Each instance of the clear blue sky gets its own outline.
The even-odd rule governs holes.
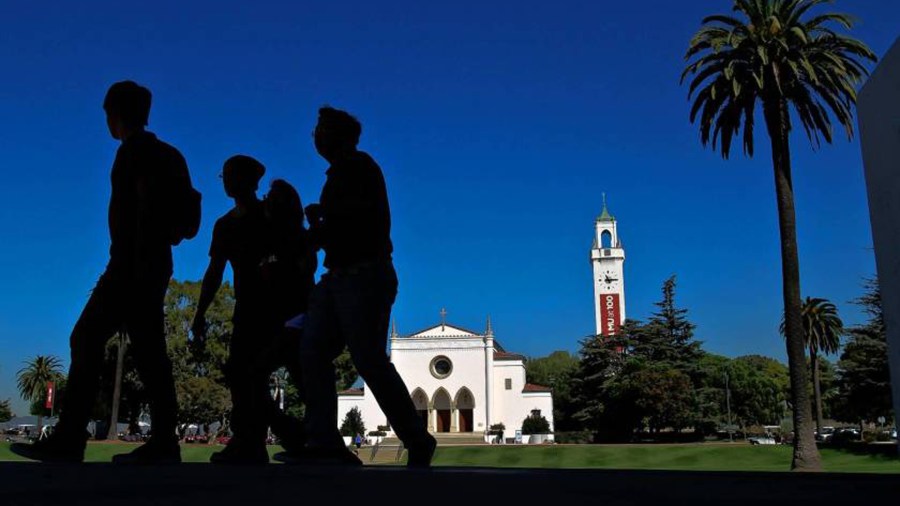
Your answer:
[[[181,149],[204,196],[204,225],[199,237],[176,249],[175,277],[194,280],[202,277],[213,220],[229,208],[217,177],[223,160],[234,153],[252,154],[270,168],[266,178],[285,177],[298,187],[306,204],[317,200],[326,165],[315,153],[309,136],[323,102],[354,112],[364,124],[362,144],[384,168],[391,199],[400,293],[394,311],[401,331],[409,332],[439,321],[439,309],[446,306],[450,322],[480,330],[490,312],[497,335],[508,349],[536,357],[558,349],[577,350],[577,341],[593,330],[591,270],[588,261],[593,222],[606,191],[626,248],[626,298],[630,317],[646,317],[666,276],[678,274],[678,302],[687,308],[707,349],[732,356],[755,353],[784,358],[777,327],[781,309],[777,219],[768,143],[760,129],[757,158],[726,161],[700,145],[696,127],[689,124],[686,91],[678,82],[687,43],[705,14],[729,11],[728,0],[615,2],[460,1],[441,4],[417,2],[320,2],[6,2],[0,22],[0,174],[0,229],[6,234],[0,252],[0,398],[12,397],[18,412],[26,411],[14,388],[14,375],[25,359],[41,353],[68,358],[68,334],[107,258],[106,215],[109,169],[117,146],[106,130],[101,102],[109,83],[128,78],[149,86],[155,95],[150,129]],[[794,135],[794,166],[804,293],[833,299],[849,323],[862,318],[849,301],[859,295],[861,280],[875,272],[859,144],[842,139],[816,152],[798,132]],[[836,6],[861,18],[855,34],[882,55],[898,35],[900,4],[893,0],[844,0]]]

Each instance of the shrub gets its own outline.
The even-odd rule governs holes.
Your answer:
[[[344,419],[340,428],[340,432],[342,436],[353,436],[366,433],[365,426],[362,419],[360,410],[356,407],[352,407],[350,411],[348,411]]]
[[[540,414],[539,410],[534,410],[531,415],[524,420],[522,426],[522,435],[541,434],[546,434],[550,433],[550,425],[548,421],[544,416]]]

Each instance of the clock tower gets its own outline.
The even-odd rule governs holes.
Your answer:
[[[608,211],[604,193],[602,213],[595,219],[595,232],[590,257],[593,272],[594,298],[594,306],[596,318],[596,334],[607,336],[616,334],[625,319],[624,265],[625,255],[622,244],[617,233],[617,221]]]

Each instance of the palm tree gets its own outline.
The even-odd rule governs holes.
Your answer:
[[[693,102],[690,114],[691,122],[699,121],[701,143],[721,152],[723,158],[728,159],[733,138],[743,129],[742,143],[744,154],[752,158],[754,145],[754,117],[759,103],[771,143],[780,232],[786,343],[791,382],[795,431],[792,470],[817,470],[822,468],[811,428],[801,313],[799,269],[789,139],[792,126],[791,107],[814,147],[822,141],[832,143],[832,125],[829,111],[844,128],[849,139],[853,133],[852,109],[856,101],[856,87],[868,73],[860,61],[875,61],[876,57],[864,43],[834,32],[829,26],[836,24],[850,30],[853,21],[845,14],[829,13],[806,17],[810,9],[828,0],[734,0],[733,10],[739,17],[715,15],[703,19],[703,26],[693,37],[685,58],[689,62],[682,75],[682,82],[691,77],[689,97]]]
[[[809,352],[816,410],[816,431],[821,434],[823,418],[820,383],[820,374],[818,358],[820,353],[829,354],[836,353],[840,347],[840,337],[843,333],[843,321],[838,317],[836,305],[825,299],[808,297],[802,302],[801,315],[805,345]],[[783,336],[785,328],[783,320],[780,329]]]
[[[61,362],[57,357],[39,355],[30,361],[25,362],[26,366],[17,372],[17,386],[23,399],[32,403],[39,403],[46,398],[47,382],[59,383],[63,376],[61,372]],[[37,412],[37,432],[39,436],[42,428],[43,417],[42,410]]]

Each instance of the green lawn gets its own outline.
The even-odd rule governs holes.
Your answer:
[[[89,442],[87,450],[85,461],[90,462],[109,462],[113,455],[129,452],[138,446],[137,444],[123,443]],[[183,462],[208,462],[211,454],[224,447],[216,445],[204,445],[184,444],[181,453]],[[0,442],[0,461],[19,461],[26,460],[12,453],[9,449],[10,443]],[[270,455],[281,451],[281,447],[269,446]]]
[[[439,449],[435,459],[434,465],[545,468],[645,469],[678,470],[739,471],[788,471],[791,458],[791,448],[786,446],[753,446],[739,443],[734,445],[710,444],[655,445],[571,445],[448,447]],[[878,456],[862,455],[831,449],[821,449],[825,470],[835,472],[865,472],[900,473],[900,460]]]
[[[738,443],[733,445],[723,444],[640,445],[579,445],[442,447],[438,449],[433,463],[437,466],[469,466],[519,468],[572,468],[737,471],[788,471],[792,448],[784,446],[754,446]],[[871,455],[860,455],[832,449],[821,449],[825,470],[835,472],[900,473],[900,459]],[[109,462],[112,455],[129,451],[136,445],[119,443],[90,443],[85,460],[93,462]],[[222,447],[201,445],[182,445],[182,457],[185,462],[207,462],[210,454]],[[8,443],[0,443],[0,461],[22,460],[10,452]],[[281,450],[274,446],[269,448],[270,454]]]

